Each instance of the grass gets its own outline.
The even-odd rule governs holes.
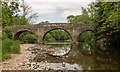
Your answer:
[[[20,53],[20,42],[18,41],[14,41],[14,43],[11,39],[7,38],[5,39],[3,39],[2,42],[2,60],[5,60],[11,58],[11,53],[18,54]]]
[[[11,53],[7,53],[7,52],[3,54],[2,55],[2,60],[5,60],[11,58]]]
[[[20,52],[20,42],[19,41],[15,41],[14,43],[13,41],[13,46],[11,48],[11,52],[15,54],[19,54]]]
[[[2,40],[0,40],[0,61],[2,61]]]
[[[11,58],[11,54],[10,56],[11,52],[12,40],[11,40],[7,38],[3,40],[2,43],[2,60],[5,60]]]

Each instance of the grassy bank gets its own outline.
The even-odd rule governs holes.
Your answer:
[[[0,40],[0,62],[2,59],[2,40]]]
[[[2,60],[5,60],[11,58],[11,54],[13,53],[18,54],[20,53],[20,42],[18,41],[14,41],[14,42],[11,40],[7,38],[5,39],[3,39],[2,42]]]

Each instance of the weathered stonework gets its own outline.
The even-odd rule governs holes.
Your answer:
[[[37,36],[38,36],[38,43],[43,43],[43,39],[45,35],[46,34],[50,31],[52,30],[59,29],[64,30],[69,33],[74,43],[75,41],[76,43],[77,38],[81,32],[88,30],[91,30],[92,28],[92,26],[88,24],[78,24],[64,23],[50,23],[48,24],[42,24],[28,25],[24,25],[14,26],[10,26],[12,35],[13,35],[13,40],[16,40],[20,37],[19,36],[22,32],[29,31],[33,33]]]

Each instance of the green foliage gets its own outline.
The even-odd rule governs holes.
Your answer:
[[[61,41],[71,40],[71,38],[69,34],[65,31],[63,30],[58,30],[60,29],[56,30],[53,30],[47,33],[45,37],[44,36],[44,41],[50,42],[54,42]]]
[[[9,2],[1,1],[0,2],[0,6],[2,6],[2,25],[3,29],[4,27],[12,25],[12,21],[13,17],[17,17],[19,15],[15,14],[18,12],[19,4],[15,2],[10,2],[10,4],[7,3]]]
[[[2,41],[2,60],[7,59],[11,57],[10,54],[11,52],[12,40],[11,40],[7,38],[3,40]]]
[[[20,52],[20,42],[18,41],[14,41],[12,47],[11,48],[11,52],[17,54],[21,53]]]
[[[2,48],[3,52],[2,50],[3,54],[5,52],[11,52],[12,40],[11,40],[7,38],[2,41],[2,46],[3,50]]]
[[[94,12],[94,14],[92,13],[93,17],[92,19],[93,21],[93,28],[95,32],[95,34],[97,38],[97,39],[106,38],[108,42],[116,44],[119,44],[120,42],[120,21],[119,17],[120,19],[120,13],[119,15],[120,11],[119,6],[120,6],[120,2],[98,2],[90,4],[90,8],[89,11],[91,12]]]
[[[0,38],[0,61],[2,61],[2,40]]]
[[[24,32],[19,36],[19,40],[24,43],[37,43],[37,35],[36,37],[33,33],[29,32]]]
[[[71,23],[84,24],[91,24],[91,20],[87,10],[83,8],[82,9],[82,14],[80,15],[75,15],[77,16],[71,15],[70,15],[66,18],[69,20],[67,21]]]
[[[5,39],[6,38],[10,38],[10,40],[12,36],[10,28],[6,27],[3,29],[2,36],[2,38]]]
[[[0,39],[2,39],[2,34],[0,34]]]
[[[3,29],[2,32],[2,34],[0,34],[0,39],[2,39],[2,60],[3,60],[7,59],[11,57],[11,53],[21,53],[19,52],[20,50],[20,42],[18,41],[12,42],[12,40],[10,40],[12,36],[10,28],[8,28],[8,26],[15,25],[29,25],[29,23],[27,19],[23,16],[20,16],[18,12],[19,12],[19,4],[15,2],[12,2],[14,1],[7,3],[9,2],[1,1],[0,0],[0,5],[2,8],[0,11],[2,14],[2,18],[0,18],[1,23],[2,21],[1,25]],[[33,36],[29,35],[31,36],[26,36],[28,37],[32,37],[30,38],[34,37],[33,39],[34,39],[36,38]],[[33,41],[35,40],[30,40]]]
[[[13,20],[12,25],[29,25],[29,23],[27,19],[23,16],[16,16],[18,17],[13,17]]]
[[[40,24],[48,24],[50,22],[48,21],[44,21],[42,22],[38,23]]]
[[[93,53],[93,49],[90,43],[85,42],[83,43],[79,43],[78,45],[78,49],[82,54],[87,55],[91,55]]]
[[[2,27],[4,28],[8,26],[15,25],[29,25],[29,23],[27,19],[23,16],[20,16],[19,13],[19,4],[16,2],[11,2],[9,3],[4,1],[0,1],[0,5],[2,6],[2,12],[1,10],[2,14]]]
[[[96,38],[93,39],[93,41],[96,40],[98,40],[102,38],[106,38],[108,40],[105,42],[110,42],[111,44],[115,44],[119,45],[120,43],[120,10],[119,5],[120,7],[120,1],[118,2],[94,2],[90,4],[89,3],[89,8],[87,8],[87,10],[83,8],[82,9],[83,13],[80,15],[76,15],[78,16],[71,15],[67,17],[68,21],[68,22],[73,23],[88,24],[92,24],[94,33]]]
[[[11,54],[9,53],[4,53],[6,54],[2,54],[2,60],[6,60],[10,58],[11,58]]]
[[[51,36],[52,35],[48,33],[48,35],[47,33],[44,39],[44,41],[51,42],[57,41]]]
[[[91,42],[95,42],[95,37],[93,32],[91,31],[86,31],[84,32],[83,32],[79,35],[77,40],[79,41],[93,43]]]
[[[95,47],[95,37],[93,32],[91,31],[85,31],[81,33],[78,37],[79,45],[78,43],[78,48],[81,53],[86,55],[90,55],[94,53],[93,52]]]
[[[6,38],[2,40],[2,60],[5,60],[11,58],[11,53],[18,53],[16,54],[20,53],[20,42],[18,41],[13,42],[11,39],[7,38]]]

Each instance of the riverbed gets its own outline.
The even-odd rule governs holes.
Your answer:
[[[119,55],[120,51],[108,48],[104,49],[101,49],[97,47],[91,47],[89,43],[81,43],[77,45],[76,44],[66,43],[50,43],[46,44],[21,44],[21,53],[19,54],[12,54],[12,58],[8,60],[2,62],[2,69],[5,70],[120,70],[120,57]]]

